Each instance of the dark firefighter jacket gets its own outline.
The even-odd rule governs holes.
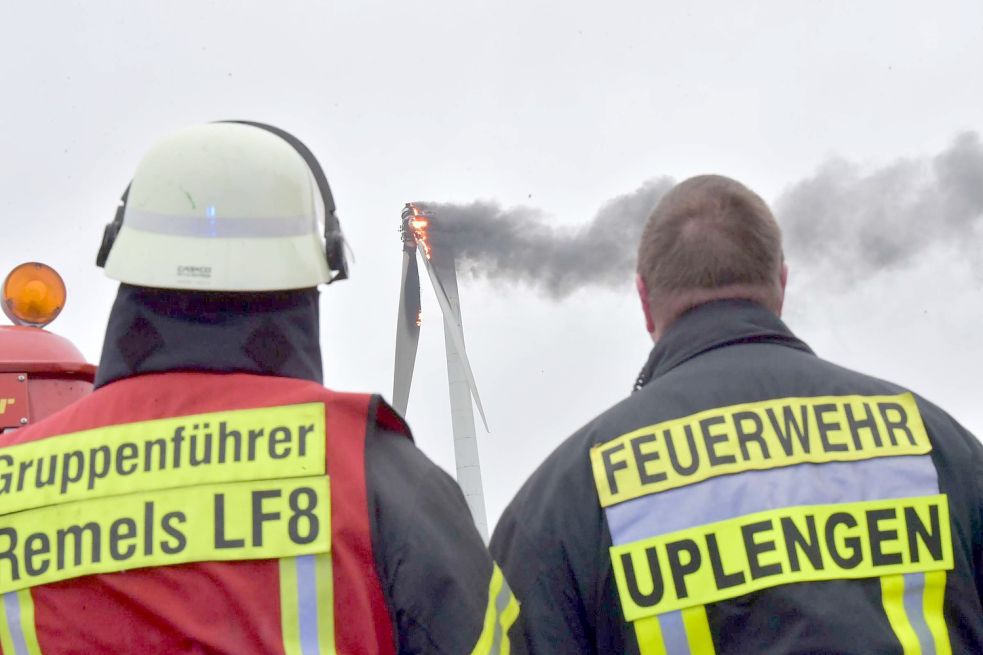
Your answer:
[[[0,443],[0,468],[32,456],[37,476],[20,466],[21,481],[0,498],[0,550],[7,545],[7,558],[0,560],[0,582],[5,588],[0,616],[0,652],[20,654],[80,652],[295,653],[499,653],[518,607],[481,541],[457,484],[417,450],[402,419],[378,396],[335,393],[322,387],[316,290],[268,294],[185,293],[149,290],[122,285],[112,312],[95,392],[84,400]],[[62,492],[82,501],[46,500],[41,470],[62,462]],[[310,420],[325,441],[307,439],[297,416]],[[9,514],[20,501],[35,509]],[[123,494],[89,499],[87,492]],[[157,487],[134,495],[140,483]]]
[[[533,653],[721,653],[983,653],[983,446],[940,409],[901,388],[821,360],[772,313],[748,301],[718,301],[694,308],[674,323],[656,345],[632,395],[589,423],[555,450],[518,493],[497,526],[490,546],[523,608],[513,633],[521,632]]]

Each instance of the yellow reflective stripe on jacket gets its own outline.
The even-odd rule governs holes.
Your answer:
[[[280,599],[282,635],[285,655],[335,655],[332,562],[330,553],[279,559]]]
[[[482,630],[471,655],[508,655],[510,651],[509,630],[519,615],[519,604],[509,587],[500,568],[495,564],[489,586],[488,602]]]
[[[691,655],[714,655],[715,651],[711,634],[705,606],[700,605],[682,610],[682,617]]]
[[[3,594],[3,607],[0,613],[0,646],[4,655],[41,655],[41,650],[38,641],[34,616],[34,604],[30,589],[28,589]]]
[[[907,617],[904,605],[904,576],[900,575],[882,576],[881,581],[882,603],[889,622],[902,647],[902,655],[917,655],[922,652],[918,637]]]
[[[937,571],[921,574],[913,574],[886,576],[881,578],[882,605],[889,622],[902,647],[903,655],[951,655],[951,647],[943,614],[943,605],[945,582],[945,571]]]
[[[936,650],[936,655],[951,655],[952,651],[944,614],[944,600],[946,581],[946,571],[933,571],[924,573],[925,583],[925,588],[923,596],[923,609],[926,622],[933,638]]]
[[[633,622],[640,655],[715,655],[715,650],[705,606],[697,606],[658,615],[646,617]]]
[[[660,623],[660,616],[651,616],[637,620],[633,622],[640,655],[668,655],[663,636]]]

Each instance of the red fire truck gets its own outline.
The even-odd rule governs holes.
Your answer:
[[[0,432],[5,432],[38,421],[79,399],[92,390],[96,367],[86,362],[80,351],[69,340],[43,329],[57,317],[65,304],[66,290],[63,280],[53,268],[37,262],[28,262],[15,267],[7,276],[2,287],[2,309],[14,326],[0,326]]]

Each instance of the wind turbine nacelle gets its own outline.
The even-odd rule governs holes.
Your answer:
[[[405,251],[411,252],[421,246],[423,254],[429,261],[431,257],[431,246],[429,236],[429,229],[432,224],[434,215],[432,211],[423,208],[420,203],[406,203],[401,213],[400,235],[403,241]]]

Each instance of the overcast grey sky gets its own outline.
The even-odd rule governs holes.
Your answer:
[[[227,117],[271,122],[299,135],[318,155],[332,183],[344,228],[356,256],[352,279],[322,292],[324,356],[329,387],[390,392],[400,266],[399,211],[405,201],[488,202],[529,208],[545,226],[571,231],[591,221],[605,203],[654,179],[715,172],[741,179],[772,203],[810,188],[840,190],[849,201],[832,205],[815,236],[789,248],[791,279],[785,319],[823,357],[907,385],[938,403],[978,435],[983,434],[980,329],[983,318],[982,218],[972,214],[949,231],[944,208],[898,200],[893,193],[847,193],[868,179],[931,183],[933,162],[965,132],[983,133],[983,3],[976,1],[581,2],[299,2],[177,0],[165,3],[107,1],[4,3],[0,32],[0,194],[5,270],[26,259],[46,261],[60,270],[69,285],[69,305],[53,326],[96,361],[115,286],[92,265],[102,230],[143,151],[164,133],[191,124]],[[493,523],[522,481],[563,438],[627,392],[650,347],[628,274],[604,288],[588,287],[558,298],[500,277],[460,280],[468,348],[493,433],[480,436],[489,518]],[[423,336],[408,416],[422,448],[449,471],[453,464],[441,327],[436,302],[425,286]],[[857,265],[882,236],[894,251],[917,239],[919,248],[884,267]],[[810,223],[787,209],[786,227]]]

